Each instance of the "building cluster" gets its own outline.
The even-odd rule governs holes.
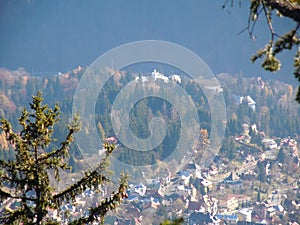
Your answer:
[[[247,150],[246,145],[250,148],[244,140],[236,137],[235,141],[239,143],[245,144],[245,150],[239,150],[239,165],[231,171],[229,169],[231,162],[225,162],[218,154],[211,165],[207,168],[203,168],[195,162],[191,162],[186,166],[184,170],[179,171],[175,174],[169,174],[164,177],[158,177],[146,183],[135,184],[131,184],[128,191],[129,195],[127,202],[124,203],[124,208],[136,208],[138,213],[134,214],[138,217],[131,219],[125,217],[116,219],[116,224],[142,224],[148,218],[176,218],[181,217],[185,218],[185,224],[195,225],[200,224],[254,224],[258,225],[263,224],[288,224],[299,225],[297,219],[293,219],[293,214],[299,214],[300,201],[298,200],[300,195],[299,185],[299,181],[291,177],[286,179],[286,172],[282,165],[277,159],[277,154],[281,148],[288,150],[290,155],[299,159],[298,152],[297,142],[293,139],[289,137],[281,139],[264,138],[261,143],[264,147],[263,152],[256,149]],[[289,199],[287,195],[287,191],[292,191],[297,196],[296,199]],[[266,177],[267,185],[263,185],[260,178],[262,172]],[[258,163],[263,165],[262,171],[258,169]],[[296,162],[295,166],[300,166]]]
[[[154,70],[151,74],[151,76],[138,76],[134,79],[137,81],[141,81],[143,83],[151,81],[149,80],[153,80],[155,81],[160,80],[164,82],[165,83],[169,83],[169,81],[171,81],[175,83],[179,83],[179,85],[182,81],[182,79],[180,75],[178,75],[174,74],[170,76],[166,76],[155,69]]]

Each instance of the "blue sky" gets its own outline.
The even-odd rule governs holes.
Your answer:
[[[80,65],[87,66],[92,63],[95,59],[107,51],[119,45],[134,41],[153,39],[173,42],[190,49],[202,58],[210,67],[214,73],[228,72],[233,74],[242,72],[246,76],[262,76],[268,78],[275,77],[282,80],[296,81],[293,77],[292,54],[288,53],[281,56],[284,63],[282,70],[275,75],[262,70],[259,63],[252,64],[249,57],[268,42],[269,34],[268,29],[264,23],[260,23],[255,32],[258,40],[252,41],[246,32],[240,35],[236,35],[247,26],[248,14],[248,3],[244,0],[241,8],[237,5],[226,10],[222,9],[223,0],[179,1],[166,0],[162,1],[86,1],[80,0],[66,1],[52,0],[47,1],[3,0],[0,4],[0,66],[12,69],[23,67],[30,72],[65,72]],[[286,27],[291,25],[289,21],[281,20],[276,24],[279,32]]]

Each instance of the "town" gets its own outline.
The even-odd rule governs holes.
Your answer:
[[[296,141],[290,138],[276,139],[262,138],[263,150],[250,143],[251,137],[246,134],[237,137],[233,140],[237,146],[243,146],[243,150],[238,150],[236,159],[230,161],[217,155],[209,167],[203,168],[195,161],[190,162],[184,169],[174,174],[167,173],[163,176],[159,176],[155,179],[150,179],[143,183],[130,183],[127,192],[128,196],[116,211],[106,217],[105,224],[159,224],[164,219],[173,219],[183,217],[186,225],[209,224],[219,225],[224,224],[284,224],[297,225],[299,220],[300,195],[299,182],[299,174],[295,174],[294,171],[299,171],[299,153]],[[67,204],[62,207],[60,216],[56,211],[49,212],[49,217],[61,222],[71,221],[77,215],[82,214],[89,203],[97,204],[97,199],[106,196],[108,190],[99,188],[101,191],[88,190],[76,198],[76,204]],[[11,207],[12,199],[3,204]],[[286,153],[283,157],[282,152]]]
[[[207,130],[202,128],[199,133],[202,141],[193,148],[194,156],[185,166],[176,172],[172,172],[167,169],[163,172],[156,174],[154,178],[148,179],[146,175],[143,182],[131,182],[129,177],[129,185],[122,203],[117,209],[108,213],[105,218],[105,224],[159,224],[165,220],[172,220],[178,218],[184,218],[184,224],[194,225],[199,224],[282,224],[297,225],[300,219],[299,209],[300,205],[299,172],[299,136],[276,137],[267,135],[261,124],[249,123],[241,123],[240,128],[236,120],[245,116],[245,112],[239,114],[236,109],[228,119],[226,132],[222,146],[216,153],[211,161],[205,165],[201,164],[201,156],[211,148]],[[105,186],[100,185],[97,189],[87,189],[81,194],[75,196],[75,202],[66,202],[58,209],[50,209],[46,217],[61,224],[66,224],[83,215],[88,216],[90,207],[95,207],[111,193],[111,185]],[[133,78],[136,82],[142,84],[153,81],[167,85],[171,84],[186,85],[179,75],[166,76],[155,70],[148,76],[137,76]],[[240,94],[231,94],[230,98],[233,108],[243,107],[251,113],[256,113],[259,109],[254,98],[244,92]],[[17,209],[21,203],[19,199],[7,198],[0,206],[0,214]],[[272,88],[259,77],[243,81],[263,92]],[[63,178],[65,186],[72,185],[73,177],[80,173],[66,173]],[[224,91],[223,87],[209,84],[206,88],[210,91],[220,93]],[[119,147],[119,140],[112,135],[105,140]],[[0,138],[3,149],[9,149],[2,132]],[[233,83],[226,75],[220,75],[226,78],[228,82]],[[65,75],[59,75],[59,78],[64,79]],[[7,150],[2,151],[7,154]]]

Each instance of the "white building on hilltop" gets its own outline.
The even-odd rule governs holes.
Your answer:
[[[264,145],[266,149],[272,149],[270,150],[275,149],[278,147],[278,146],[276,142],[275,141],[275,140],[267,138],[264,138],[262,141],[262,142]]]
[[[159,73],[159,72],[154,69],[153,73],[152,71],[152,76],[154,79],[155,80],[160,79],[164,81],[166,83],[170,82],[169,81],[169,78],[164,75]]]
[[[180,76],[175,74],[171,75],[169,78],[174,82],[176,82],[181,83],[182,81]]]
[[[243,104],[241,103],[246,102],[250,108],[255,111],[256,103],[252,97],[251,96],[247,96],[243,97],[243,96],[234,95],[233,98],[234,96],[234,101],[238,104]]]

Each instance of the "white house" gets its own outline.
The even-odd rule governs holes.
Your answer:
[[[139,77],[135,77],[135,81],[141,80],[142,83],[148,82],[149,80],[146,76],[143,76]]]
[[[175,74],[171,75],[169,78],[174,82],[176,82],[181,83],[182,81],[180,76]]]
[[[249,104],[247,105],[254,110],[255,110],[256,103],[251,96],[248,96],[244,97],[243,101],[245,101]]]
[[[238,104],[243,104],[241,103],[246,102],[251,109],[254,110],[255,110],[256,104],[256,103],[252,97],[250,96],[245,96],[245,97],[234,95],[233,97],[235,102]]]
[[[146,192],[147,188],[148,187],[143,184],[141,182],[140,184],[135,186],[134,189],[134,191],[140,195],[140,196],[144,196]]]
[[[153,73],[152,71],[152,76],[154,79],[155,80],[160,79],[164,81],[166,83],[170,82],[169,81],[169,78],[165,76],[164,75],[159,73],[159,72],[154,69]]]
[[[271,150],[276,148],[278,147],[276,142],[272,139],[270,139],[266,138],[262,140],[263,145],[264,143],[265,148],[270,149],[271,149]]]
[[[242,216],[242,221],[251,222],[251,220],[252,210],[248,208],[242,208],[238,213],[241,218]]]

